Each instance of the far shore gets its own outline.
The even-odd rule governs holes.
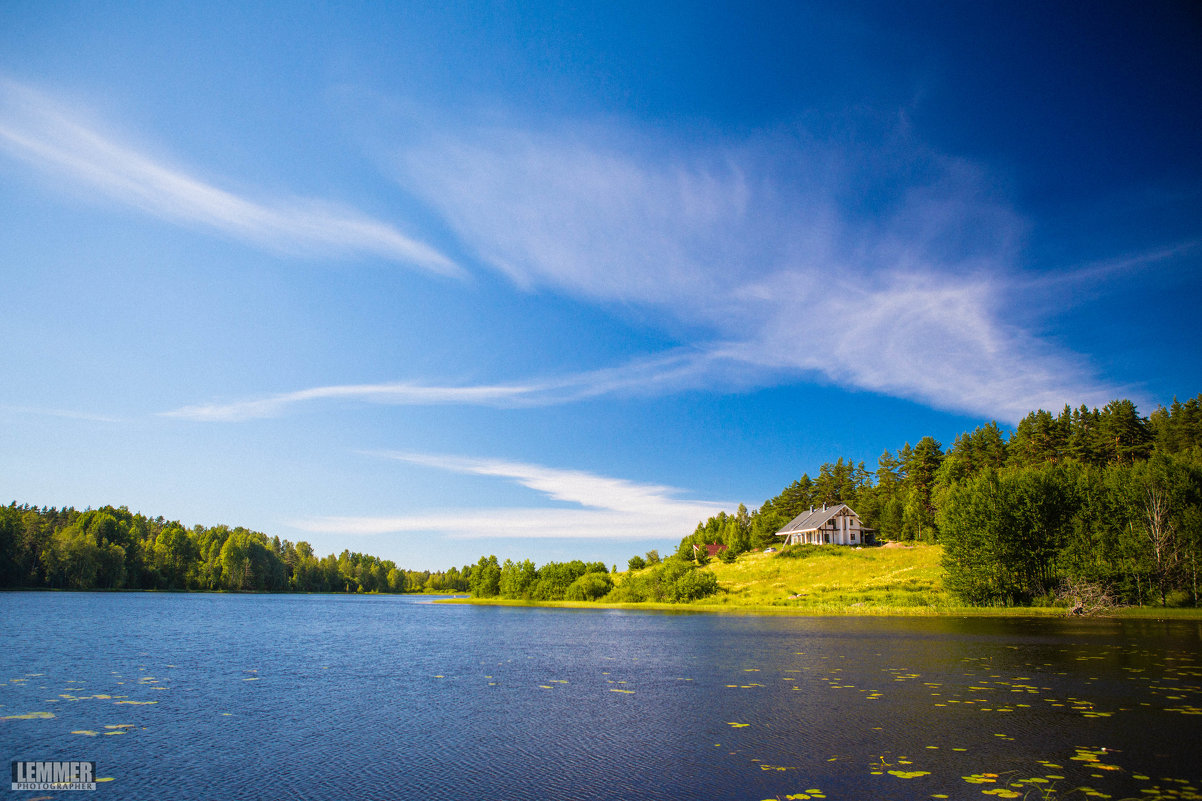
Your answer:
[[[900,606],[855,604],[847,606],[831,605],[733,604],[696,602],[690,603],[612,603],[601,601],[541,601],[495,598],[476,598],[460,593],[438,593],[434,592],[398,593],[275,592],[265,591],[122,589],[3,588],[0,593],[95,593],[240,595],[273,596],[424,597],[438,604],[449,604],[599,611],[639,611],[684,614],[713,614],[808,617],[967,617],[1175,620],[1202,620],[1202,608],[1168,608],[1145,606],[1114,607],[1101,613],[1071,615],[1065,607],[977,607],[957,605],[925,606]]]

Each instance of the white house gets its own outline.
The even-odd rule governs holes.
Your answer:
[[[783,545],[808,544],[860,545],[872,542],[872,530],[864,528],[858,514],[845,504],[824,506],[820,509],[813,507],[803,512],[776,533],[777,537],[783,537]]]

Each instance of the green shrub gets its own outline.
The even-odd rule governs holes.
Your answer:
[[[1167,593],[1165,606],[1171,608],[1176,608],[1190,606],[1192,605],[1192,597],[1190,593],[1185,590],[1180,589],[1171,591]]]
[[[686,602],[706,597],[715,593],[718,588],[717,578],[711,571],[690,570],[677,578],[670,587],[668,600],[672,602]]]
[[[672,603],[692,601],[717,592],[717,578],[712,572],[700,570],[693,564],[676,557],[672,557],[642,573],[629,576],[606,597],[608,601],[637,603],[647,601]]]
[[[613,589],[613,582],[610,576],[605,573],[592,572],[579,577],[568,586],[564,596],[567,601],[593,601],[604,596]]]

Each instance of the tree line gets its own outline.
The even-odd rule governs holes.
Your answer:
[[[81,511],[13,504],[0,508],[0,589],[149,590],[377,593],[428,592],[538,601],[578,600],[667,601],[689,600],[716,591],[716,579],[693,576],[696,566],[672,559],[662,565],[656,551],[647,553],[654,569],[616,589],[611,572],[603,563],[577,560],[535,566],[530,560],[498,562],[496,556],[481,557],[477,564],[433,572],[400,569],[393,561],[350,551],[319,557],[308,542],[295,543],[244,528],[222,525],[185,527],[179,522],[132,513],[124,506]]]
[[[1114,400],[1102,409],[1066,406],[1057,415],[1041,409],[1027,414],[1008,437],[995,421],[958,436],[949,449],[930,436],[879,457],[875,471],[843,459],[822,465],[815,479],[806,474],[751,512],[742,504],[734,514],[723,512],[702,522],[681,541],[676,554],[686,558],[697,544],[724,543],[732,555],[777,543],[775,532],[809,507],[847,503],[879,539],[943,543],[947,588],[971,604],[1021,604],[1045,602],[1066,591],[1127,604],[1198,605],[1197,563],[1202,559],[1202,394],[1184,403],[1176,401],[1144,418],[1130,400]]]
[[[125,507],[78,511],[72,508],[41,508],[13,503],[0,509],[0,588],[269,591],[274,592],[409,592],[444,589],[447,574],[401,570],[393,561],[351,551],[319,557],[307,541],[294,543],[244,528],[221,525],[185,527],[178,522],[131,513]]]

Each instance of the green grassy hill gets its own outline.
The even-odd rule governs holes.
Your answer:
[[[720,593],[696,603],[706,606],[791,608],[811,612],[854,612],[858,610],[879,614],[887,607],[900,613],[943,610],[957,604],[942,586],[941,547],[924,545],[906,546],[889,545],[882,547],[858,548],[827,546],[795,546],[772,553],[750,553],[741,555],[735,563],[726,564],[714,559],[705,567],[718,577]]]
[[[1065,605],[1042,607],[972,607],[963,605],[943,588],[942,547],[937,545],[903,545],[895,543],[880,547],[793,546],[771,554],[748,552],[729,565],[714,559],[702,569],[713,571],[719,582],[719,593],[692,603],[668,606],[721,611],[775,612],[808,615],[868,615],[1061,616],[1069,613]],[[1126,607],[1112,609],[1109,614],[1121,617],[1202,619],[1202,609],[1146,607]]]
[[[889,545],[882,547],[856,548],[828,546],[795,546],[772,553],[755,552],[741,555],[735,563],[727,564],[715,559],[704,568],[716,574],[720,588],[718,594],[696,602],[692,606],[793,610],[809,613],[919,614],[949,611],[958,605],[942,586],[941,547],[922,545],[907,546]]]

